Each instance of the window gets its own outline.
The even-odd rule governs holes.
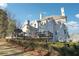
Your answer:
[[[41,22],[41,27],[43,24],[43,22]]]
[[[64,30],[64,34],[66,34],[66,30]]]
[[[36,24],[34,24],[34,27],[36,27]]]
[[[61,22],[59,20],[58,23],[59,24],[61,25]]]
[[[55,35],[57,35],[57,32],[55,32]]]
[[[50,18],[47,19],[50,20]]]

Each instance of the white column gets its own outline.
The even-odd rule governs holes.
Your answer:
[[[64,7],[62,7],[61,10],[61,15],[64,16],[65,16]]]
[[[40,12],[40,19],[42,19],[42,14]]]

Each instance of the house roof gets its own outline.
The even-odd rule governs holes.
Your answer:
[[[68,18],[65,16],[55,16],[51,15],[53,16],[47,16],[40,20],[46,20],[51,19],[55,20],[64,19]]]

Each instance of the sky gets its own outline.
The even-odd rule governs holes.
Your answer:
[[[61,9],[60,11],[61,7],[64,7],[65,11],[65,13],[66,17],[67,15],[67,23],[66,24],[68,28],[69,33],[79,33],[79,4],[75,3],[36,3],[38,4],[33,3],[29,4],[31,3],[7,3],[9,4],[5,3],[1,3],[3,4],[0,4],[1,7],[7,9],[8,12],[11,13],[11,14],[16,20],[22,24],[27,20],[31,20],[30,21],[39,19],[39,14],[42,13],[43,15],[43,17],[53,15],[61,15]]]

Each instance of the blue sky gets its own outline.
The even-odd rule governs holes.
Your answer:
[[[69,33],[79,33],[79,4],[76,3],[72,4],[74,3],[67,4],[69,3],[63,4],[65,3],[47,3],[39,4],[41,3],[36,4],[32,3],[33,4],[23,3],[8,3],[10,4],[6,4],[5,6],[3,5],[5,4],[1,5],[5,7],[6,7],[7,10],[13,15],[14,15],[14,18],[18,21],[22,23],[26,20],[31,20],[29,21],[39,19],[39,14],[42,13],[43,13],[43,16],[57,15],[60,15],[61,13],[60,8],[63,7],[64,7],[66,16],[67,16],[67,24]]]

